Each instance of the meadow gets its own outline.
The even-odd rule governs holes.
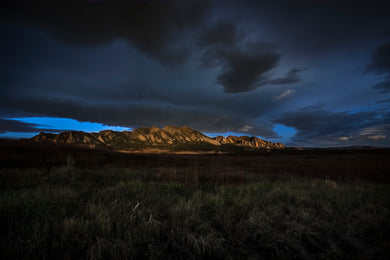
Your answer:
[[[3,259],[226,259],[388,259],[390,244],[390,226],[389,153],[385,151],[324,151],[272,153],[261,153],[254,155],[163,155],[121,154],[62,146],[51,146],[21,145],[10,142],[0,146],[1,161],[0,178],[0,224],[1,236],[0,253]]]

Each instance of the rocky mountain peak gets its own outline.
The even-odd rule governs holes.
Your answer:
[[[179,145],[186,145],[186,147],[202,147],[215,147],[216,150],[221,149],[216,147],[227,145],[231,145],[254,149],[281,149],[285,148],[284,144],[268,142],[256,137],[243,136],[239,137],[235,136],[227,136],[229,137],[218,136],[215,138],[211,138],[198,131],[185,126],[179,127],[168,125],[162,128],[155,127],[144,127],[128,131],[118,132],[110,130],[106,130],[95,133],[88,133],[77,131],[70,131],[57,134],[41,133],[30,139],[37,142],[50,142],[64,144],[73,144],[85,146],[93,148],[98,147],[103,147],[115,150],[131,150],[143,149],[149,147],[173,147]]]
[[[228,137],[218,136],[216,138],[217,141],[222,144],[232,144],[240,146],[255,148],[260,149],[282,149],[286,148],[283,144],[279,143],[275,143],[269,142],[259,138],[252,136],[251,137],[247,136],[240,136],[240,137],[229,135]]]

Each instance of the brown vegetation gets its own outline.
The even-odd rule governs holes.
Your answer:
[[[124,167],[146,171],[150,169],[158,169],[159,175],[162,179],[174,180],[186,174],[189,168],[193,169],[188,174],[192,175],[193,171],[197,172],[201,181],[227,175],[236,175],[241,176],[245,171],[245,179],[252,175],[268,175],[282,177],[294,176],[312,178],[324,178],[342,181],[359,181],[390,182],[390,149],[368,150],[290,150],[266,152],[254,152],[231,154],[154,154],[124,153],[93,149],[81,148],[76,146],[63,144],[64,145],[46,143],[42,144],[27,141],[1,140],[0,151],[0,163],[2,167],[13,168],[42,167],[50,168],[66,165],[69,158],[73,160],[76,168],[113,168]]]
[[[204,154],[128,154],[102,150],[82,148],[67,144],[39,144],[32,142],[1,139],[0,147],[0,255],[5,259],[249,259],[388,259],[390,239],[390,207],[389,184],[390,154],[388,150],[291,150],[267,152],[216,155]]]

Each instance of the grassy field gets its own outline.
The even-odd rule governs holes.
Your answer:
[[[267,259],[271,258],[326,259],[388,259],[390,244],[390,192],[388,180],[388,155],[379,154],[315,155],[233,156],[125,155],[121,158],[106,153],[100,154],[90,151],[69,151],[56,154],[29,161],[25,149],[10,151],[7,162],[0,170],[0,225],[1,235],[0,254],[3,259],[219,259]],[[14,167],[18,153],[23,153],[24,163],[20,162],[23,167]],[[355,179],[350,171],[357,170]],[[38,155],[30,152],[31,158]]]

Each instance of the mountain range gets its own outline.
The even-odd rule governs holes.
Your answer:
[[[227,136],[229,137],[218,136],[214,138],[209,137],[200,132],[188,127],[177,127],[168,125],[162,128],[154,127],[146,127],[135,129],[132,131],[125,131],[119,132],[110,130],[106,130],[95,133],[89,133],[78,131],[69,131],[56,134],[42,132],[29,140],[37,142],[46,142],[62,144],[72,144],[90,148],[108,149],[123,152],[181,152],[186,151],[209,152],[229,152],[234,151],[265,150],[282,149],[286,148],[283,144],[269,142],[256,137],[243,136],[239,137],[235,136]]]

